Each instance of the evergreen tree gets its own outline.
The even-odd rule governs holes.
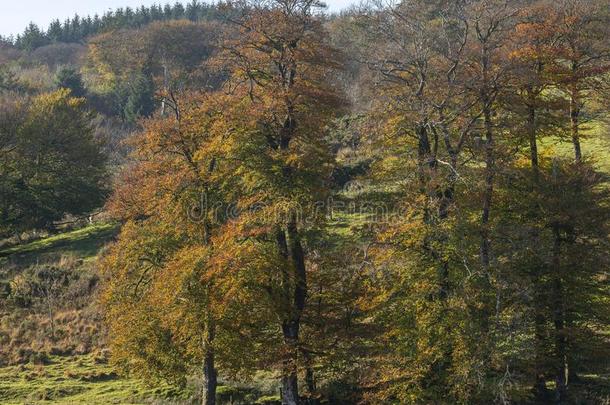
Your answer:
[[[48,44],[49,42],[47,37],[40,29],[37,25],[31,22],[25,30],[23,34],[19,36],[16,45],[20,48],[29,51],[31,51],[37,48]]]
[[[180,3],[175,3],[174,8],[173,6],[172,18],[175,19],[181,19],[185,17],[185,10],[184,6]]]
[[[186,19],[187,18],[192,21],[197,21],[199,17],[201,6],[198,0],[192,0],[192,1],[188,3],[185,12]]]
[[[154,96],[154,84],[151,77],[149,75],[139,74],[133,78],[129,88],[129,93],[124,110],[124,117],[128,122],[135,123],[139,117],[150,117],[154,111],[155,107]]]
[[[62,67],[56,75],[55,80],[56,87],[59,89],[66,89],[70,90],[72,96],[77,98],[81,98],[86,96],[87,92],[81,75],[75,68],[71,67]]]
[[[64,36],[64,35],[61,23],[58,19],[56,19],[51,22],[47,31],[47,35],[50,41],[55,42],[59,42],[63,40]]]

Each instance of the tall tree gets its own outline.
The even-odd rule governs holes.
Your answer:
[[[231,272],[222,266],[225,259],[243,267],[241,260],[235,260],[235,252],[224,248],[220,228],[227,219],[225,212],[218,208],[224,207],[235,179],[231,179],[233,163],[222,158],[226,152],[231,120],[224,115],[227,110],[222,95],[191,94],[172,99],[172,116],[147,120],[143,132],[134,139],[134,166],[124,173],[109,206],[114,215],[125,222],[119,239],[104,259],[104,267],[110,277],[106,288],[105,299],[116,364],[125,364],[124,371],[152,377],[159,377],[182,383],[193,372],[203,376],[202,405],[215,405],[218,361],[227,373],[241,371],[250,366],[242,351],[253,350],[249,341],[237,342],[245,331],[235,317],[243,315],[252,322],[257,317],[244,308],[237,312],[234,304],[248,302],[245,286],[240,287],[240,271]]]
[[[547,10],[549,15],[546,29],[551,30],[555,33],[556,37],[553,69],[556,75],[557,83],[567,95],[569,99],[569,111],[571,130],[571,138],[574,150],[575,162],[583,161],[581,142],[582,122],[582,112],[589,94],[600,86],[599,80],[606,72],[610,71],[610,49],[608,45],[608,27],[610,22],[608,14],[604,13],[601,2],[591,2],[579,0],[564,0],[553,3]]]
[[[306,308],[308,295],[307,262],[310,253],[307,248],[307,229],[323,227],[322,219],[315,209],[315,201],[324,201],[325,191],[324,179],[328,174],[329,166],[327,150],[324,140],[325,128],[341,101],[328,78],[328,71],[339,66],[337,53],[327,45],[321,22],[313,16],[319,4],[309,1],[278,1],[269,2],[248,2],[239,5],[245,13],[233,21],[240,27],[239,35],[224,40],[218,64],[230,73],[228,85],[235,97],[235,103],[246,107],[247,113],[241,158],[244,163],[238,170],[244,180],[242,191],[237,197],[240,205],[256,202],[266,208],[239,218],[243,228],[259,235],[257,247],[274,259],[269,264],[269,293],[275,308],[283,341],[281,352],[282,402],[290,405],[299,404],[298,372],[301,362],[299,352],[303,312]],[[303,221],[311,215],[311,225]]]

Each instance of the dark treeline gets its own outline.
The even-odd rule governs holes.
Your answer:
[[[58,19],[53,20],[46,31],[33,23],[29,24],[23,32],[15,37],[0,37],[0,42],[11,44],[20,49],[31,51],[51,43],[62,42],[67,43],[80,42],[91,36],[111,30],[118,29],[140,28],[152,22],[185,19],[192,21],[198,21],[212,19],[218,16],[219,5],[201,2],[193,0],[185,6],[181,3],[158,5],[153,4],[149,7],[144,6],[134,9],[128,7],[106,12],[101,16],[97,15],[84,17],[77,15],[62,22]]]

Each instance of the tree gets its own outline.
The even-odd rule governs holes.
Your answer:
[[[55,19],[50,23],[48,28],[47,31],[47,35],[52,42],[58,42],[62,40],[63,38],[63,34],[62,25],[59,19]]]
[[[145,120],[145,130],[133,141],[135,165],[125,172],[110,202],[110,208],[116,217],[125,221],[119,240],[110,250],[103,263],[109,277],[104,298],[106,307],[114,359],[125,371],[182,382],[194,371],[203,376],[202,404],[214,405],[219,363],[226,375],[236,375],[252,367],[251,360],[243,353],[257,350],[246,336],[257,328],[256,320],[261,316],[252,289],[247,287],[255,273],[240,271],[246,267],[246,258],[241,258],[235,250],[249,251],[247,246],[229,246],[221,228],[229,219],[223,210],[234,187],[234,161],[225,157],[232,144],[234,118],[223,94],[191,94],[172,99],[172,115]],[[227,260],[237,267],[233,269],[224,266]]]
[[[133,80],[130,87],[124,110],[124,115],[126,120],[131,123],[135,123],[139,117],[150,117],[153,113],[155,109],[154,94],[154,85],[151,78],[144,74],[137,74]]]
[[[0,93],[5,92],[18,92],[23,89],[23,86],[16,77],[15,73],[14,73],[9,69],[4,67],[0,67]]]
[[[387,7],[379,2],[364,15],[371,48],[362,56],[374,72],[376,105],[370,115],[380,121],[374,128],[384,148],[373,168],[374,178],[399,185],[400,192],[386,194],[384,202],[398,201],[391,207],[404,215],[393,223],[381,224],[373,253],[379,267],[388,268],[391,281],[379,283],[381,304],[375,313],[390,338],[382,342],[392,348],[378,359],[378,400],[408,402],[415,398],[431,402],[450,399],[456,401],[488,400],[496,375],[489,359],[493,347],[488,329],[490,314],[490,212],[495,172],[493,135],[496,97],[501,88],[505,66],[501,58],[504,35],[512,10],[492,2],[439,2],[405,1]],[[474,208],[464,200],[462,183],[471,176],[477,179],[477,195],[484,207],[479,231],[471,221]],[[464,275],[464,265],[472,266],[473,240],[457,237],[465,228],[481,237],[479,244],[480,264],[475,278]],[[482,152],[486,169],[484,192],[480,188],[480,174],[472,173],[467,161]],[[468,370],[477,362],[483,362],[477,373],[486,377],[474,382]],[[460,321],[479,326],[457,330],[451,326]],[[482,150],[476,146],[483,132],[488,146]]]
[[[72,96],[76,98],[81,98],[86,96],[87,92],[84,85],[81,74],[74,68],[70,67],[64,67],[57,72],[55,79],[55,83],[58,89],[66,89],[70,90]]]
[[[202,63],[214,53],[213,45],[217,36],[218,27],[212,24],[196,24],[189,21],[176,21],[174,22],[155,23],[138,31],[130,31],[124,30],[103,34],[91,39],[89,51],[89,65],[99,76],[103,84],[110,88],[119,89],[123,87],[125,82],[131,82],[131,87],[136,86],[142,88],[154,84],[154,89],[158,89],[160,94],[167,95],[171,91],[202,86],[207,86],[211,84],[205,72],[201,72]],[[162,99],[162,113],[166,102]],[[123,106],[118,110],[125,110]]]
[[[44,32],[42,32],[38,26],[32,22],[31,22],[16,42],[16,44],[19,48],[27,51],[31,51],[41,46],[48,44],[48,39]]]
[[[50,229],[55,221],[62,219],[66,214],[79,215],[85,214],[100,206],[104,199],[106,174],[104,157],[100,151],[100,146],[93,137],[93,130],[91,126],[91,114],[85,110],[84,100],[72,98],[68,90],[60,90],[53,93],[43,94],[32,99],[23,116],[18,114],[10,127],[12,134],[12,146],[0,158],[0,169],[2,173],[2,191],[0,199],[0,230],[3,235],[9,235],[32,229]]]
[[[326,43],[324,29],[314,15],[317,3],[306,1],[245,2],[240,8],[248,11],[235,20],[240,31],[238,36],[231,36],[224,41],[216,63],[230,74],[228,85],[232,90],[235,105],[245,108],[237,151],[237,160],[244,163],[236,170],[243,182],[237,195],[237,207],[247,207],[253,203],[263,208],[238,217],[232,226],[234,244],[249,234],[257,237],[252,241],[262,260],[267,260],[265,272],[270,279],[265,286],[271,306],[279,321],[279,331],[283,343],[278,349],[283,404],[299,404],[298,373],[301,362],[299,352],[303,314],[307,305],[308,283],[309,233],[324,228],[324,221],[316,211],[316,201],[324,201],[327,191],[324,182],[330,168],[324,130],[342,103],[341,98],[327,79],[330,72],[340,66],[338,53]],[[304,222],[304,218],[310,218],[310,223]]]
[[[576,162],[582,162],[581,136],[582,112],[589,94],[599,86],[599,80],[606,72],[610,71],[610,50],[607,44],[609,16],[603,12],[602,3],[577,0],[563,0],[553,3],[552,7],[546,8],[549,15],[546,29],[551,30],[555,33],[554,62],[552,69],[556,78],[556,82],[569,98],[569,111],[572,143]]]

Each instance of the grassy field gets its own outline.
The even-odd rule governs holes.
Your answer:
[[[25,258],[28,256],[33,256],[40,258],[50,254],[54,255],[69,253],[88,261],[94,260],[100,248],[104,246],[118,231],[118,225],[111,223],[98,223],[76,230],[62,233],[28,243],[11,247],[0,251],[0,257]]]
[[[610,130],[609,125],[603,122],[594,122],[586,125],[582,133],[581,146],[583,155],[585,159],[593,159],[593,163],[601,172],[610,174]],[[574,157],[574,151],[572,143],[568,140],[549,137],[541,140],[540,144],[541,150],[550,152],[551,155],[555,153],[563,157],[570,158]]]
[[[118,377],[110,366],[93,355],[84,356],[52,356],[43,364],[27,364],[0,368],[0,403],[5,405],[14,404],[121,404],[180,403],[184,398],[184,394],[168,386],[160,385],[153,387],[147,386],[141,381]]]

